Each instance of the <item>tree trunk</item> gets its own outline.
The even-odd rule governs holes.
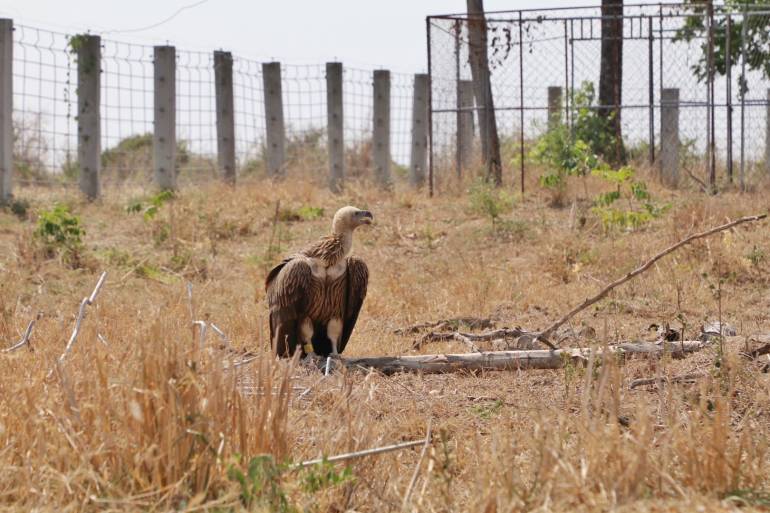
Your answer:
[[[498,186],[502,184],[502,173],[499,138],[497,130],[491,84],[491,76],[488,63],[487,38],[487,29],[483,6],[483,0],[467,0],[469,39],[469,58],[476,99],[476,103],[479,107],[478,112],[482,154],[487,172],[487,179],[492,181]]]
[[[621,122],[622,87],[623,27],[623,0],[602,0],[602,20],[601,24],[602,32],[598,114],[605,119],[608,133],[615,139],[612,147],[604,148],[604,155],[611,163],[620,164],[625,161],[625,152],[623,146]]]

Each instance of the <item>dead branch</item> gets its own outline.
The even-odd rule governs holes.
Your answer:
[[[21,339],[17,343],[10,347],[1,351],[3,353],[9,353],[17,350],[25,345],[29,347],[30,351],[32,350],[31,345],[28,345],[35,323],[42,318],[42,312],[39,312],[35,319],[31,320],[28,324],[26,329]]]
[[[685,341],[683,342],[665,342],[661,344],[628,342],[593,350],[589,348],[575,348],[551,350],[528,350],[494,351],[460,354],[413,355],[384,357],[341,358],[338,362],[350,368],[367,369],[373,368],[387,374],[404,372],[442,373],[475,370],[517,370],[540,369],[559,369],[571,362],[586,362],[592,355],[596,358],[614,354],[626,356],[641,355],[658,357],[666,353],[677,358],[709,346],[701,341]]]
[[[710,187],[707,184],[692,173],[688,166],[683,166],[683,169],[690,179],[697,183],[703,192],[707,194],[711,191]]]
[[[648,260],[641,266],[613,282],[608,285],[595,295],[585,300],[540,333],[538,335],[537,340],[547,345],[553,349],[557,348],[547,339],[551,334],[578,313],[597,302],[606,296],[610,291],[623,284],[650,268],[653,264],[665,256],[685,245],[695,240],[709,236],[747,222],[752,222],[761,220],[767,217],[767,213],[762,215],[747,216],[702,232],[694,234],[665,249]]]
[[[516,338],[528,333],[517,327],[512,329],[506,328],[499,329],[484,333],[479,334],[455,331],[453,332],[436,332],[432,331],[424,335],[413,344],[413,349],[419,349],[425,344],[429,342],[457,340],[461,342],[470,348],[471,351],[480,352],[479,348],[476,346],[475,342],[495,340],[505,338]]]
[[[629,388],[631,390],[641,386],[656,385],[660,386],[666,383],[694,383],[699,379],[707,375],[703,373],[690,373],[687,374],[676,376],[670,378],[664,377],[643,378],[634,380],[630,383]]]
[[[406,511],[412,492],[418,478],[420,469],[428,448],[430,444],[432,431],[432,419],[429,419],[428,423],[426,436],[422,450],[409,484],[402,503],[402,510]]]
[[[324,458],[319,458],[298,463],[292,466],[290,470],[298,470],[309,466],[321,464],[326,462],[330,463],[358,458],[371,455],[385,453],[413,447],[431,442],[427,435],[426,438],[414,441],[405,442],[376,448],[365,449],[365,450],[337,455]]]
[[[465,326],[471,329],[486,329],[493,328],[495,324],[493,320],[488,318],[468,317],[455,317],[457,318],[444,319],[433,322],[428,322],[420,323],[404,328],[400,328],[393,331],[394,334],[403,335],[414,334],[426,329],[432,329],[441,330],[454,327]]]
[[[62,364],[74,345],[80,331],[81,324],[84,318],[86,310],[86,307],[93,304],[103,285],[107,275],[107,271],[103,271],[95,287],[89,297],[84,298],[81,302],[74,329],[62,354],[58,359],[58,364]]]
[[[740,353],[745,357],[751,360],[755,360],[761,356],[766,354],[770,354],[770,343],[766,343],[758,348],[748,352]]]

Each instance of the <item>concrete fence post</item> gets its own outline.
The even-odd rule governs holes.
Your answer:
[[[13,107],[12,72],[13,50],[13,21],[9,19],[0,19],[0,204],[9,200],[12,194],[13,150],[13,130],[12,113]]]
[[[330,189],[334,192],[341,192],[344,181],[344,141],[343,108],[343,70],[342,63],[336,62],[328,62],[326,66],[327,106],[327,134],[330,172],[329,183]]]
[[[548,119],[547,126],[549,131],[555,129],[560,125],[562,117],[562,87],[558,86],[548,86]]]
[[[266,139],[266,163],[268,176],[275,177],[283,176],[285,172],[285,133],[282,94],[281,66],[279,62],[262,63]]]
[[[78,125],[78,144],[79,182],[80,190],[87,198],[92,200],[98,198],[100,194],[101,142],[101,122],[100,115],[101,93],[101,40],[99,36],[89,35],[79,35],[74,38],[77,56],[77,67],[78,85],[77,89],[78,105],[77,121]]]
[[[413,187],[418,187],[424,184],[427,165],[428,135],[428,112],[429,78],[428,74],[415,74],[414,79],[412,129],[411,133],[412,137],[410,167],[409,177],[410,183]]]
[[[376,181],[382,186],[388,187],[391,182],[390,168],[391,162],[390,129],[390,101],[391,91],[390,70],[374,70],[373,75],[373,154],[375,177]]]
[[[765,169],[767,174],[770,175],[770,87],[767,91],[767,100],[768,102],[766,106],[766,125],[765,158]]]
[[[236,178],[235,133],[233,86],[233,60],[231,52],[219,51],[214,51],[215,88],[218,167],[222,178],[226,183],[235,184]]]
[[[473,82],[469,80],[461,80],[458,85],[459,89],[458,100],[459,100],[457,121],[458,125],[457,130],[457,137],[458,159],[460,166],[458,170],[459,175],[463,169],[469,169],[473,163],[474,118],[474,99]]]
[[[154,46],[154,123],[153,154],[155,182],[161,190],[175,190],[177,186],[176,175],[176,61],[175,46]]]
[[[680,149],[679,126],[679,89],[673,88],[668,89],[664,88],[661,92],[661,113],[660,117],[661,129],[661,138],[660,165],[661,179],[663,183],[671,187],[677,187],[679,180],[679,163]]]

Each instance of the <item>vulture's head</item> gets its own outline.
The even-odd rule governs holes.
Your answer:
[[[347,206],[338,210],[335,215],[333,221],[332,226],[334,233],[342,233],[349,232],[362,225],[370,225],[373,221],[373,216],[371,212],[365,210],[361,210],[355,207]]]

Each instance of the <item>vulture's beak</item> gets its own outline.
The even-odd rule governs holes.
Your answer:
[[[361,211],[361,224],[371,225],[373,222],[373,216],[371,212],[367,211]]]

